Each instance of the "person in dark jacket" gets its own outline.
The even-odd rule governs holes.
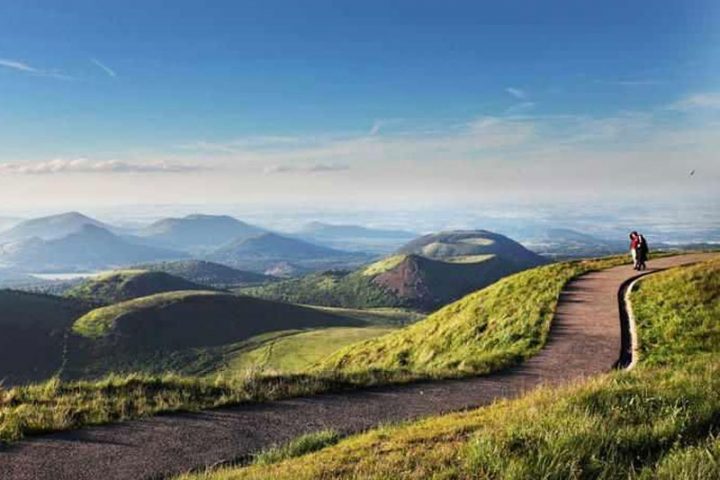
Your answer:
[[[642,234],[638,234],[637,237],[638,242],[637,247],[637,260],[638,270],[646,270],[646,263],[648,258],[649,248],[647,242],[645,238]]]

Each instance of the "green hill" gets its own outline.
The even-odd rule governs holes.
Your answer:
[[[532,252],[513,240],[505,236],[485,230],[459,230],[429,234],[415,239],[399,249],[397,254],[415,254],[434,259],[445,260],[482,255],[492,255],[499,258],[520,268],[527,268],[548,263],[544,258]]]
[[[189,360],[206,353],[206,349],[242,341],[267,332],[335,326],[362,326],[365,322],[310,308],[211,291],[178,291],[147,296],[96,309],[76,320],[72,327],[73,334],[70,338],[70,355],[66,373],[67,377],[92,376],[112,371],[163,371],[172,357],[180,355]]]
[[[378,429],[352,437],[312,454],[289,454],[268,465],[257,465],[247,468],[227,467],[216,471],[182,476],[182,480],[264,479],[368,478],[539,479],[604,479],[627,478],[670,480],[679,479],[714,479],[720,477],[720,440],[717,435],[720,419],[720,339],[717,321],[720,315],[720,259],[692,266],[675,268],[643,280],[632,298],[641,346],[640,364],[631,372],[617,371],[561,388],[543,388],[517,400],[497,402],[491,406]]]
[[[8,290],[0,290],[0,384],[3,380],[9,384],[43,380],[58,371],[62,365],[65,333],[76,318],[88,310],[78,301],[47,295]]]
[[[206,287],[163,272],[140,270],[120,270],[89,279],[74,287],[64,294],[67,296],[101,304],[110,304],[158,293],[186,290],[208,290]]]
[[[139,269],[163,272],[200,284],[218,288],[234,287],[266,283],[277,279],[271,276],[249,271],[240,270],[221,264],[199,260],[182,260],[141,265]]]
[[[414,254],[401,254],[389,257],[353,272],[331,271],[309,275],[304,277],[244,290],[249,294],[269,299],[298,303],[351,308],[388,307],[403,307],[429,311],[456,300],[469,293],[482,288],[510,274],[524,269],[519,262],[505,260],[493,254],[451,257],[444,260],[433,259]]]

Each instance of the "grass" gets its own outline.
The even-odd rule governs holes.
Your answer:
[[[632,296],[643,350],[639,365],[631,372],[617,371],[559,389],[543,388],[517,400],[503,400],[488,407],[375,430],[342,440],[335,445],[304,456],[268,465],[256,465],[245,468],[225,468],[197,475],[185,476],[183,480],[376,478],[503,479],[715,479],[720,475],[720,342],[707,340],[708,330],[712,333],[720,302],[720,259],[697,265],[673,269],[646,279]]]
[[[335,430],[327,429],[302,435],[284,445],[274,447],[257,454],[252,461],[256,465],[271,465],[291,458],[295,458],[321,449],[339,442],[340,436]]]
[[[112,329],[117,319],[132,312],[149,307],[156,308],[162,308],[167,305],[179,302],[191,296],[208,295],[223,295],[222,293],[210,291],[196,291],[178,291],[155,294],[118,303],[108,306],[95,309],[77,319],[72,328],[73,332],[84,337],[97,339],[107,335]]]
[[[409,309],[386,307],[382,307],[362,309],[317,306],[311,305],[303,305],[311,308],[349,318],[357,319],[372,325],[399,326],[405,326],[416,322],[426,317],[426,315],[420,312]]]
[[[113,376],[93,382],[64,382],[12,388],[3,392],[4,401],[0,401],[0,440],[15,440],[23,435],[141,417],[167,411],[203,409],[249,401],[259,401],[381,384],[400,383],[432,378],[453,378],[487,372],[513,364],[537,351],[544,343],[560,290],[567,280],[584,272],[626,263],[626,258],[615,258],[553,265],[513,275],[484,290],[469,296],[406,328],[348,349],[311,371],[303,374],[259,375],[255,372],[232,372],[214,379],[157,375],[141,375]],[[390,338],[387,363],[376,346],[382,345]],[[469,345],[460,345],[461,341],[482,343],[489,353]],[[428,356],[426,346],[433,348],[434,356]],[[138,299],[130,302],[143,302],[148,300]],[[397,351],[409,353],[398,356]]]
[[[364,276],[368,276],[373,277],[377,275],[388,271],[394,268],[404,261],[407,255],[395,255],[383,259],[373,263],[368,266],[362,270],[361,274]]]
[[[338,349],[350,344],[376,337],[392,332],[396,328],[384,326],[370,326],[366,327],[334,327],[314,330],[279,336],[254,349],[246,351],[232,357],[228,362],[227,368],[232,371],[253,370],[280,373],[298,373],[306,370]]]
[[[318,366],[318,370],[354,371],[368,369],[391,371],[407,371],[432,377],[446,377],[487,373],[519,362],[535,354],[545,343],[560,292],[567,281],[582,273],[624,263],[624,258],[612,258],[601,260],[560,263],[537,268],[513,275],[447,306],[405,329],[360,344],[352,345],[335,353]]]
[[[162,272],[133,269],[131,270],[120,270],[107,273],[86,280],[66,292],[65,296],[75,298],[102,305],[106,305],[159,293],[189,290],[208,290],[208,288],[178,277]]]
[[[494,254],[480,254],[478,255],[464,255],[446,258],[445,261],[452,263],[479,263],[490,259],[494,257]]]
[[[659,275],[653,275],[639,283],[639,287],[632,295],[633,309],[637,318],[638,328],[643,334],[640,343],[640,357],[645,363],[662,365],[682,362],[688,355],[714,351],[720,344],[720,277],[717,273],[720,268],[720,260],[714,260],[700,266],[678,269]]]

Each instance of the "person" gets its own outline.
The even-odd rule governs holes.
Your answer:
[[[637,234],[637,260],[638,270],[646,270],[646,262],[648,257],[649,249],[647,242],[645,238],[642,234]]]
[[[632,257],[633,263],[633,268],[638,271],[638,247],[639,241],[638,236],[638,232],[632,231],[629,236],[630,240],[630,252]]]

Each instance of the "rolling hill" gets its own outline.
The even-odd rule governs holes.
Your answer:
[[[122,270],[101,275],[84,281],[66,292],[65,296],[79,299],[100,304],[110,304],[163,292],[198,290],[207,290],[207,287],[191,282],[185,279],[168,274],[164,272],[140,270]]]
[[[422,236],[408,243],[399,249],[397,253],[402,254],[415,254],[434,259],[456,261],[463,261],[463,257],[467,258],[472,256],[493,255],[507,262],[526,268],[542,265],[547,262],[544,258],[532,252],[513,240],[505,236],[484,230],[461,230],[443,232]]]
[[[100,375],[112,371],[162,369],[169,358],[181,354],[186,358],[203,354],[203,349],[238,342],[266,332],[334,326],[362,326],[366,322],[315,309],[211,291],[181,291],[151,295],[96,309],[77,319],[73,325],[66,376]]]
[[[87,309],[82,303],[75,300],[10,290],[0,290],[0,383],[12,384],[43,380],[56,372],[62,367],[64,340],[65,333],[78,316],[82,315]]]
[[[88,225],[96,227],[108,229],[108,226],[96,220],[77,212],[70,212],[61,214],[31,219],[19,223],[5,232],[0,233],[0,244],[25,240],[35,238],[46,241],[61,238],[79,231],[84,227]]]
[[[260,228],[246,223],[229,216],[224,216],[194,214],[179,218],[168,218],[157,221],[139,232],[139,236],[154,245],[197,253],[210,251],[228,243],[260,234],[266,231]]]
[[[199,260],[182,260],[141,265],[136,267],[145,270],[164,272],[200,284],[220,288],[244,286],[263,283],[276,280],[275,277],[254,272],[240,270],[221,264]]]
[[[264,233],[253,237],[236,240],[208,255],[207,259],[213,261],[251,270],[264,271],[274,268],[279,264],[288,263],[301,268],[312,269],[331,268],[338,265],[358,264],[368,260],[367,254],[346,252],[313,244],[302,240],[283,236],[273,233]]]
[[[502,236],[483,231],[479,232],[453,232],[423,237],[402,248],[399,252],[411,252],[418,251],[431,254],[438,258],[431,258],[414,253],[402,253],[389,257],[353,272],[339,271],[330,271],[250,289],[243,291],[264,298],[297,303],[356,308],[395,306],[429,311],[486,286],[509,274],[545,263],[544,259],[528,251],[518,244]]]
[[[90,224],[85,224],[76,232],[60,238],[45,240],[36,237],[4,245],[0,249],[0,262],[27,271],[85,271],[116,267],[157,260],[183,258],[185,254],[167,249],[136,244],[118,236],[103,228]]]

